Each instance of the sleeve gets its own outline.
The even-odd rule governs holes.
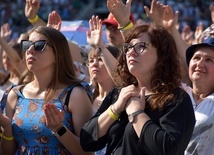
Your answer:
[[[82,128],[80,134],[80,143],[84,151],[93,151],[91,152],[97,151],[103,149],[106,145],[108,141],[108,132],[105,136],[98,138],[97,134],[98,124],[98,118],[110,105],[116,101],[119,91],[118,89],[113,89],[105,98],[101,106],[96,113],[90,120],[90,121],[85,124]]]
[[[140,136],[140,140],[138,144],[138,148],[149,153],[149,154],[170,155],[175,155],[180,153],[178,153],[179,151],[182,155],[184,151],[189,142],[190,139],[194,128],[195,122],[194,112],[192,106],[191,101],[187,93],[182,93],[184,94],[179,97],[177,97],[174,101],[167,104],[163,111],[159,120],[159,124],[151,120],[149,121],[143,126],[142,131]]]
[[[80,133],[80,143],[84,151],[96,151],[100,150],[105,147],[105,146],[107,142],[107,135],[104,136],[100,138],[97,137],[97,132],[98,120],[98,116],[95,115],[92,119],[83,126]]]

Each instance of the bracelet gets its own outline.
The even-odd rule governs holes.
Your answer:
[[[28,17],[28,21],[31,23],[34,23],[38,21],[39,18],[37,14],[33,19],[29,19]]]
[[[10,141],[14,140],[14,136],[8,137],[3,134],[5,133],[2,133],[2,138],[8,141]]]
[[[117,116],[119,116],[119,114],[116,110],[114,106],[114,104],[112,104],[111,107],[112,112]]]
[[[111,109],[111,105],[107,110],[110,117],[114,120],[118,120],[119,116],[116,116]]]
[[[123,32],[126,30],[127,30],[133,27],[134,26],[132,22],[130,21],[128,24],[122,27],[118,27],[118,31],[119,30]]]
[[[106,47],[104,46],[97,46],[93,48],[99,53],[103,51],[102,50]]]

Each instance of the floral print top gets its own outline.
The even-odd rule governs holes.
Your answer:
[[[50,129],[45,125],[45,118],[43,109],[44,105],[43,102],[45,101],[42,99],[33,99],[25,98],[20,90],[22,89],[14,89],[18,96],[18,102],[15,109],[15,113],[12,121],[12,125],[15,139],[17,141],[18,147],[17,155],[72,155],[68,151],[52,133]],[[65,114],[65,118],[63,122],[66,127],[72,132],[74,133],[72,118],[72,114],[68,111],[67,107],[62,100],[62,99],[66,93],[74,87],[70,86],[65,89],[58,98],[54,99],[50,102],[56,105],[58,109],[64,110]]]

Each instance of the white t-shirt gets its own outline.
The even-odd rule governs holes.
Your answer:
[[[195,102],[193,98],[192,92],[192,88],[190,87],[185,87],[187,86],[183,87],[190,96],[190,97],[192,101],[195,112],[196,124],[190,141],[185,152],[185,155],[214,155],[214,93],[206,97],[201,103],[196,106]]]

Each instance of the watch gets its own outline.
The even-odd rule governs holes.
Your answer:
[[[63,125],[55,132],[52,133],[56,136],[62,137],[60,136],[63,136],[66,132],[67,130],[65,126]]]
[[[128,119],[130,123],[131,121],[131,124],[134,120],[135,116],[139,115],[139,114],[144,112],[144,110],[139,110],[135,112],[128,115]]]

